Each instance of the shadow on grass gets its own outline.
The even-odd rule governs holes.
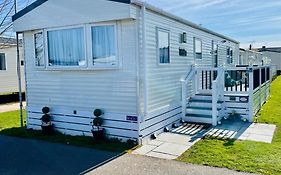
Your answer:
[[[65,135],[58,132],[55,133],[51,135],[43,135],[41,131],[34,130],[30,129],[26,129],[25,127],[21,127],[17,128],[12,128],[4,129],[0,131],[0,135],[4,135],[9,136],[24,138],[32,139],[36,139],[50,142],[76,146],[83,147],[91,148],[109,151],[120,152],[124,152],[131,149],[136,146],[136,143],[131,141],[126,142],[122,142],[118,139],[109,139],[102,141],[95,141],[92,137],[84,136],[75,136]]]

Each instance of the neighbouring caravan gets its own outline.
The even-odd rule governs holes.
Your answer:
[[[17,67],[17,53],[16,40],[12,38],[10,38],[0,37],[0,94],[11,93],[18,92],[19,90],[18,84]],[[22,78],[23,92],[25,89],[24,75],[23,66],[24,62],[22,59],[21,64],[21,72]],[[22,51],[22,47],[20,47],[20,54]]]
[[[240,48],[239,63],[241,65],[260,65],[267,64],[263,62],[266,62],[266,58],[264,57],[262,52],[260,52],[253,50],[248,50]]]
[[[268,47],[264,46],[261,48],[255,49],[263,53],[264,57],[266,57],[270,59],[271,60],[271,64],[274,65],[275,65],[276,69],[278,75],[281,75],[281,47]]]
[[[235,71],[239,56],[239,42],[178,17],[145,3],[134,0],[38,0],[13,16],[14,30],[23,34],[23,40],[27,88],[27,128],[40,129],[42,112],[42,107],[46,106],[50,108],[53,122],[56,129],[66,134],[77,135],[91,135],[91,127],[90,123],[94,118],[93,109],[103,109],[105,122],[102,127],[106,130],[107,136],[141,141],[161,132],[184,119],[186,121],[203,122],[217,125],[219,110],[228,108],[214,108],[209,102],[212,97],[212,81],[217,80],[219,85],[224,77],[224,69],[229,68]],[[241,84],[243,94],[237,95],[237,106],[242,106],[243,115],[251,121],[253,115],[252,110],[245,106],[251,105],[252,96],[246,93],[251,92],[246,79],[241,80],[249,74],[243,73],[240,81],[247,84]],[[194,99],[198,99],[193,105],[201,105],[202,100],[206,99],[206,109],[192,108],[186,109]],[[214,96],[214,106],[223,104],[217,99],[224,96],[224,88],[220,88],[219,96]],[[183,83],[189,77],[197,78],[193,83]],[[253,72],[252,69],[243,68],[242,72]],[[262,72],[267,72],[268,67],[262,67]],[[183,88],[193,91],[188,94]],[[228,93],[227,99],[235,93]],[[209,93],[204,99],[203,92]],[[195,98],[199,91],[202,95]],[[265,82],[269,82],[267,74]],[[233,87],[239,83],[227,87]]]

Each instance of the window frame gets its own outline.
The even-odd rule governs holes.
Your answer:
[[[1,68],[0,72],[7,72],[8,70],[7,71],[8,67],[7,68],[8,63],[7,65],[6,53],[1,52],[0,55],[4,55],[5,67],[5,71],[4,69],[2,70]]]
[[[194,44],[193,42],[194,46],[194,50],[193,48],[194,56],[195,60],[203,60],[203,42],[201,38],[195,37],[194,38]],[[199,41],[200,41],[201,45],[201,55],[200,53],[201,57],[202,58],[197,58],[196,49],[196,40]]]
[[[45,37],[44,30],[38,30],[40,31],[35,31],[33,34],[33,42],[34,46],[33,44],[34,48],[33,47],[34,55],[34,65],[36,69],[45,69],[46,67],[46,56],[45,49],[46,51],[45,44]],[[35,35],[40,33],[41,33],[42,33],[43,41],[43,59],[44,65],[42,66],[37,66],[36,63],[37,59],[36,61],[36,52],[35,39]]]
[[[227,46],[226,49],[226,63],[229,64],[233,64],[233,48],[229,46]],[[228,52],[228,48],[229,50],[229,55]],[[229,61],[230,59],[230,63]]]
[[[97,70],[102,69],[100,70],[109,69],[116,69],[121,67],[121,57],[119,49],[120,38],[118,28],[116,20],[115,22],[109,22],[93,23],[86,25],[87,31],[86,30],[88,37],[87,36],[88,53],[88,68]],[[108,64],[100,65],[94,65],[93,55],[93,51],[92,46],[93,46],[92,35],[92,27],[96,27],[97,26],[114,26],[115,36],[115,45],[117,64],[115,65]]]
[[[213,62],[212,60],[213,67],[215,64],[215,57],[218,57],[216,58],[217,60],[217,67],[219,67],[219,50],[220,46],[219,45],[216,41],[212,40],[212,56]],[[215,48],[216,46],[216,50]]]
[[[80,24],[82,25],[73,25],[64,27],[60,27],[50,28],[44,30],[44,36],[45,56],[45,64],[46,70],[80,70],[87,69],[88,67],[88,61],[87,46],[87,42],[86,25],[84,24]],[[82,28],[84,33],[84,51],[85,61],[85,65],[81,66],[60,66],[62,65],[50,66],[49,63],[49,58],[48,51],[49,53],[48,42],[48,35],[47,35],[49,31],[65,30],[70,29],[76,29],[78,28]]]
[[[156,53],[157,65],[160,66],[166,66],[171,64],[171,49],[170,34],[170,30],[164,28],[158,27],[156,27]],[[168,39],[169,55],[169,62],[167,63],[160,63],[159,52],[159,31],[168,33]]]

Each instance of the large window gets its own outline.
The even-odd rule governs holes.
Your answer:
[[[2,70],[6,70],[6,61],[5,54],[4,53],[0,53],[0,72]]]
[[[93,64],[96,66],[114,66],[118,64],[117,56],[116,37],[116,32],[115,25],[104,25],[102,26],[95,26],[91,27],[92,41],[92,52]]]
[[[169,38],[169,32],[165,30],[159,29],[157,31],[157,41],[158,55],[159,63],[162,64],[166,64],[170,63],[170,48],[169,43],[170,45]]]
[[[52,30],[47,32],[48,50],[48,62],[49,66],[72,66],[76,67],[81,66],[86,66],[85,49],[85,45],[84,28],[82,27],[78,27],[80,28],[76,28],[57,30]]]
[[[195,58],[198,59],[202,59],[202,43],[201,39],[195,38],[194,39],[194,50]]]
[[[43,32],[39,32],[39,33],[34,34],[34,38],[35,50],[35,65],[39,67],[41,67],[45,66],[44,53],[44,47]]]
[[[232,64],[233,62],[233,49],[229,47],[227,47],[227,62],[228,64]]]

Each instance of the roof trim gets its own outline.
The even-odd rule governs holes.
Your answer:
[[[185,19],[172,14],[154,6],[149,4],[145,2],[143,2],[139,0],[131,0],[132,2],[130,3],[140,6],[144,6],[148,9],[155,12],[177,21],[183,23],[192,27],[208,33],[218,36],[222,38],[233,42],[237,44],[241,43],[237,41],[228,37],[213,31],[196,24],[189,21]]]
[[[49,0],[37,0],[31,4],[14,15],[12,17],[12,21],[14,21],[20,18],[26,14],[33,10],[44,3],[48,1]],[[129,4],[131,3],[131,0],[107,0],[110,1]]]

